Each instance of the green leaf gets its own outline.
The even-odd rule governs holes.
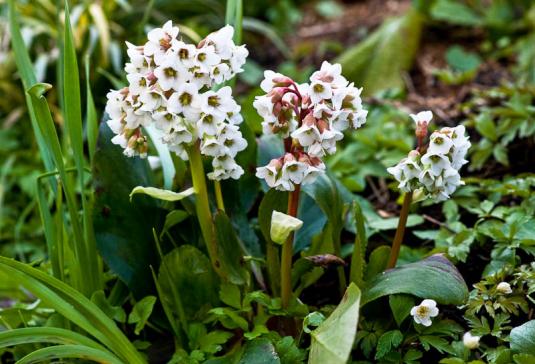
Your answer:
[[[218,244],[219,261],[221,265],[221,269],[226,278],[231,283],[239,285],[245,284],[249,278],[248,272],[244,265],[243,258],[243,248],[238,238],[230,220],[223,211],[218,211],[214,217],[215,223],[215,227]]]
[[[475,119],[475,127],[478,132],[486,138],[494,142],[497,140],[497,134],[496,127],[490,115],[486,113],[480,113]]]
[[[516,327],[512,329],[510,334],[511,344],[511,348],[514,352],[535,355],[535,319],[527,322],[520,326]]]
[[[269,339],[265,338],[258,338],[248,342],[245,346],[243,354],[238,364],[281,364],[280,358],[279,358],[274,346]]]
[[[149,318],[152,313],[156,300],[156,296],[147,296],[142,299],[135,304],[128,318],[128,324],[135,324],[135,334],[138,335],[147,323]]]
[[[145,364],[145,360],[140,355],[135,348],[113,321],[106,316],[99,308],[82,294],[71,287],[39,270],[16,261],[0,256],[0,270],[8,274],[34,295],[40,298],[43,302],[96,338],[114,353],[129,363]]]
[[[164,226],[162,231],[160,235],[160,237],[164,235],[167,231],[177,224],[178,224],[183,221],[187,218],[189,217],[189,215],[186,211],[182,210],[173,210],[166,215]]]
[[[399,217],[381,218],[378,215],[376,219],[371,219],[368,221],[370,228],[381,230],[393,230],[397,228]],[[413,214],[409,214],[406,225],[407,227],[411,227],[419,225],[423,223],[424,219],[419,215]]]
[[[467,52],[460,46],[456,45],[449,48],[446,52],[445,57],[448,64],[451,67],[455,70],[463,72],[468,72],[476,70],[482,62],[481,58],[475,53],[471,52]]]
[[[411,294],[424,299],[432,299],[441,304],[448,304],[461,305],[468,299],[468,289],[465,282],[456,267],[441,255],[437,254],[418,262],[404,265],[400,267],[392,269],[378,275],[368,283],[368,288],[363,292],[362,303],[363,305],[381,297],[388,295],[402,293]]]
[[[94,215],[93,220],[97,246],[105,262],[127,285],[138,299],[154,292],[151,276],[150,266],[158,267],[154,246],[153,227],[159,232],[163,217],[161,211],[158,207],[158,202],[146,196],[140,196],[131,203],[129,199],[129,194],[135,186],[141,185],[148,186],[152,184],[152,173],[146,160],[138,158],[128,158],[124,156],[120,147],[111,143],[112,133],[106,123],[101,123],[99,137],[94,158],[93,169],[95,197]]]
[[[204,352],[213,354],[218,352],[223,349],[222,345],[226,343],[232,336],[233,338],[233,333],[228,332],[224,331],[213,331],[199,338],[200,349]]]
[[[151,187],[135,186],[137,187],[133,188],[130,194],[130,201],[132,201],[133,195],[138,194],[144,194],[160,200],[167,201],[179,201],[186,197],[193,195],[195,191],[193,187],[187,189],[179,193],[167,190]]]
[[[377,275],[385,270],[387,265],[390,253],[391,247],[384,245],[382,245],[373,250],[369,257],[369,261],[366,267],[365,275],[364,277],[365,281],[369,281]]]
[[[0,348],[24,344],[42,343],[61,344],[77,344],[101,350],[106,350],[103,346],[90,339],[87,337],[70,330],[51,327],[29,327],[27,328],[22,328],[0,332]]]
[[[312,339],[309,360],[309,364],[345,364],[348,359],[355,339],[359,314],[360,300],[361,294],[359,288],[352,282],[347,289],[340,303],[330,316],[315,330],[311,333]]]
[[[172,294],[174,289],[180,297],[185,313],[185,317],[192,318],[204,305],[213,306],[217,305],[218,301],[218,282],[209,260],[203,253],[196,248],[190,245],[183,245],[173,250],[164,256],[158,276],[158,282],[161,287],[162,299],[173,308],[176,313],[179,308],[176,305]]]
[[[34,70],[19,27],[17,14],[14,0],[8,0],[9,10],[9,21],[11,40],[11,46],[14,52],[15,60],[19,74],[21,78],[24,90],[28,90],[33,85],[37,82]],[[47,172],[54,170],[54,166],[51,151],[47,145],[45,137],[39,126],[39,120],[35,113],[32,101],[29,95],[25,93],[25,98],[32,127],[37,143],[39,150],[40,156],[43,160],[44,165]],[[54,182],[51,183],[54,187]]]
[[[304,362],[306,356],[305,352],[299,349],[296,344],[294,339],[290,336],[284,337],[275,344],[276,350],[280,358],[281,364],[299,364]]]
[[[405,89],[403,74],[411,68],[419,46],[423,22],[422,15],[414,9],[402,16],[385,21],[382,26],[357,45],[348,49],[337,58],[336,62],[341,64],[344,75],[358,86],[363,86],[363,95],[372,95],[387,89]]]
[[[272,216],[272,212],[276,210],[279,211],[284,211],[287,207],[287,202],[288,194],[274,189],[270,189],[264,196],[260,204],[258,212],[258,220],[259,226],[263,236],[266,241],[271,242],[271,235],[270,233]]]
[[[94,153],[95,153],[98,136],[98,122],[97,113],[91,89],[90,82],[90,70],[89,57],[87,55],[85,65],[86,89],[86,129],[88,149],[91,163],[93,161]]]
[[[410,311],[415,304],[415,300],[412,296],[408,295],[390,295],[389,298],[389,304],[393,314],[395,320],[399,327],[402,323],[406,319],[410,313]]]
[[[164,187],[166,189],[172,189],[173,185],[173,180],[175,176],[176,172],[175,166],[172,159],[169,149],[161,140],[161,133],[153,125],[145,126],[145,130],[150,138],[156,149],[161,162],[162,170],[163,171]]]
[[[109,302],[104,293],[104,291],[101,290],[94,292],[90,300],[97,305],[107,316],[119,322],[124,323],[126,320],[126,314],[123,308],[119,306],[114,306]]]
[[[364,223],[365,219],[359,203],[355,200],[353,203],[353,213],[355,221],[356,234],[355,239],[351,263],[350,278],[351,281],[361,287],[363,286],[363,280],[366,263],[365,257],[367,246],[367,240],[365,227]]]
[[[51,360],[58,360],[63,363],[65,359],[80,359],[92,361],[99,363],[118,364],[125,364],[115,356],[107,352],[97,349],[80,345],[58,345],[36,350],[16,362],[19,364],[28,364],[39,363]]]
[[[284,244],[292,232],[295,232],[303,226],[303,222],[295,217],[274,210],[272,213],[271,226],[270,232],[271,240],[276,243],[281,245]]]
[[[403,340],[403,334],[398,330],[391,330],[393,331],[388,331],[383,334],[379,339],[377,346],[376,352],[375,359],[381,359],[392,350],[397,348]]]
[[[471,9],[462,3],[454,0],[437,0],[433,7],[431,9],[431,15],[434,19],[441,20],[454,24],[468,26],[476,26],[481,25],[482,21],[480,17]]]
[[[226,283],[221,285],[219,296],[222,302],[234,308],[238,309],[242,309],[241,297],[241,293],[239,287],[233,284]]]

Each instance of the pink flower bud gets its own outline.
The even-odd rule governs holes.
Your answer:
[[[286,76],[281,76],[283,77],[277,77],[273,78],[273,82],[276,87],[287,87],[293,84],[294,82],[293,80]]]

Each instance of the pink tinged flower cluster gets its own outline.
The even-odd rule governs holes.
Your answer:
[[[313,73],[308,83],[298,84],[288,77],[272,71],[266,71],[260,86],[266,94],[255,98],[253,105],[263,119],[262,126],[264,134],[276,134],[285,140],[286,154],[277,159],[273,159],[267,166],[257,168],[257,177],[264,179],[270,187],[286,191],[294,191],[295,185],[312,183],[318,175],[326,171],[322,158],[336,152],[336,142],[343,139],[343,132],[349,128],[356,129],[362,126],[366,121],[367,111],[362,107],[361,91],[343,77],[340,65],[323,62],[320,70]]]
[[[148,41],[142,46],[137,46],[127,43],[129,62],[124,66],[127,74],[128,86],[120,90],[108,92],[106,111],[110,117],[108,124],[115,134],[112,142],[124,148],[125,155],[146,157],[147,151],[147,139],[143,134],[142,128],[153,124],[161,133],[161,139],[169,148],[183,159],[187,160],[186,148],[199,141],[202,154],[212,157],[213,170],[208,177],[217,180],[232,178],[238,178],[243,174],[243,170],[235,161],[236,154],[248,146],[238,126],[243,120],[240,114],[241,108],[232,97],[231,87],[223,87],[216,91],[211,91],[212,87],[229,80],[241,71],[249,51],[243,46],[236,46],[233,41],[234,29],[229,25],[209,35],[197,45],[186,43],[179,38],[179,28],[173,26],[169,20],[163,27],[151,30],[148,34]]]
[[[431,133],[429,145],[423,156],[418,150],[411,151],[407,157],[403,159],[395,166],[387,169],[399,183],[400,191],[411,192],[421,189],[426,196],[438,202],[448,199],[458,186],[463,185],[459,171],[464,164],[468,163],[465,157],[471,145],[468,138],[465,134],[465,127],[460,125],[453,128],[447,127]],[[426,124],[430,121],[432,115],[428,113]],[[419,120],[413,116],[417,125],[417,130]]]

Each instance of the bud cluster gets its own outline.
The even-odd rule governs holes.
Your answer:
[[[238,178],[243,174],[243,170],[234,160],[237,153],[245,148],[247,144],[238,127],[243,120],[240,114],[241,107],[233,100],[231,88],[227,86],[215,91],[209,89],[230,79],[240,72],[248,54],[246,47],[234,45],[233,39],[234,29],[229,25],[209,35],[197,45],[188,44],[179,39],[179,28],[173,26],[169,20],[163,27],[151,30],[148,34],[148,41],[142,46],[137,46],[127,43],[129,62],[125,67],[129,86],[119,90],[109,91],[106,111],[110,117],[108,124],[116,135],[111,141],[123,147],[125,155],[146,157],[147,151],[147,139],[143,134],[142,127],[153,125],[161,132],[162,142],[183,159],[187,159],[187,148],[199,141],[202,154],[212,157],[213,172],[209,173],[209,178],[218,180],[230,178]]]
[[[366,122],[367,111],[362,108],[361,91],[341,75],[341,65],[323,62],[320,70],[313,73],[308,83],[298,84],[288,77],[272,71],[265,71],[261,87],[266,94],[255,98],[253,105],[263,120],[262,125],[264,134],[276,134],[285,139],[286,154],[278,159],[274,159],[266,166],[257,168],[257,177],[264,179],[270,187],[285,191],[293,191],[296,185],[312,183],[319,174],[325,172],[325,166],[321,158],[336,152],[336,142],[343,138],[343,131],[349,128],[357,129]]]
[[[459,171],[468,161],[464,159],[471,144],[465,134],[465,127],[460,125],[453,128],[445,127],[431,134],[429,145],[426,151],[422,156],[419,146],[418,150],[413,150],[395,166],[387,169],[399,183],[399,189],[405,192],[411,192],[420,189],[429,197],[438,202],[446,200],[459,186],[464,184],[460,176]],[[417,128],[422,134],[421,119],[415,115],[411,115],[417,124]],[[428,112],[426,124],[430,121],[432,114]]]

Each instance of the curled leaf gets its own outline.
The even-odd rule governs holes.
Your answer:
[[[153,187],[136,186],[130,193],[130,202],[134,194],[145,194],[150,196],[154,198],[166,201],[178,201],[195,193],[194,188],[192,187],[185,190],[179,193],[168,190],[161,189]]]
[[[291,233],[296,231],[302,227],[303,223],[300,219],[294,217],[277,211],[273,211],[272,215],[270,232],[271,240],[274,242],[282,245],[287,239],[290,234]]]

